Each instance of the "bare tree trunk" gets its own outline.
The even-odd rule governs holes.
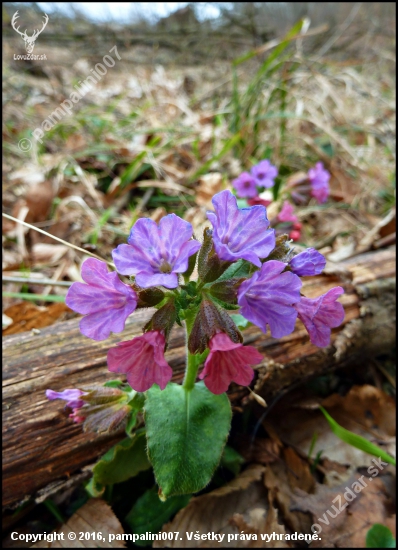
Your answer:
[[[30,332],[4,337],[3,401],[3,507],[14,507],[29,497],[45,497],[58,487],[70,483],[70,475],[83,478],[82,468],[92,463],[112,445],[123,437],[122,433],[104,436],[83,433],[80,426],[72,423],[64,412],[60,401],[48,402],[44,394],[47,388],[57,390],[101,383],[113,378],[106,368],[106,351],[121,338],[115,335],[105,342],[94,342],[82,336],[78,329],[79,319],[52,325],[37,334]],[[319,349],[310,344],[306,331],[299,321],[293,334],[277,341],[253,326],[245,332],[245,343],[255,345],[266,357],[257,370],[256,391],[267,400],[306,377],[323,373],[340,366],[349,365],[389,349],[393,346],[395,335],[395,251],[391,249],[364,254],[338,266],[327,274],[304,280],[303,293],[310,297],[317,296],[337,285],[343,286],[346,292],[341,299],[346,311],[344,326],[334,331],[331,346],[326,349]],[[181,328],[174,330],[166,357],[174,372],[173,381],[182,381],[184,367],[184,334]],[[141,328],[151,315],[151,310],[140,310],[129,318],[122,339],[128,339],[141,333]],[[248,390],[233,384],[228,394],[233,405],[242,406],[247,402]]]

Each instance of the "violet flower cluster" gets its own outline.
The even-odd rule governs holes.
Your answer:
[[[306,204],[312,197],[320,204],[327,201],[330,192],[329,185],[330,173],[326,170],[321,162],[317,162],[315,166],[309,169],[307,174],[301,172],[293,175],[280,187],[277,193],[284,201],[279,214],[270,220],[271,227],[275,229],[276,236],[286,234],[294,241],[300,241],[302,225],[294,213],[294,208],[290,201],[296,204]],[[251,172],[244,172],[237,178],[232,181],[232,185],[238,198],[245,199],[248,206],[260,205],[268,207],[275,197],[269,189],[274,186],[274,180],[278,173],[278,169],[267,160],[263,160],[257,165],[252,167]]]
[[[252,346],[243,345],[243,338],[227,310],[235,309],[265,333],[269,330],[272,337],[281,338],[290,334],[294,329],[297,318],[302,321],[314,346],[329,346],[331,330],[344,322],[344,308],[337,300],[344,290],[337,287],[316,298],[306,298],[301,293],[302,282],[300,277],[319,275],[325,266],[325,258],[312,247],[296,255],[287,235],[277,236],[268,219],[266,208],[260,205],[239,209],[234,195],[226,189],[213,197],[214,210],[206,214],[212,227],[205,230],[202,243],[194,237],[191,224],[173,214],[165,216],[158,224],[149,219],[139,219],[132,228],[127,243],[119,245],[112,254],[117,271],[109,272],[105,262],[91,258],[84,262],[82,268],[83,283],[73,283],[67,294],[66,305],[85,316],[80,321],[81,333],[99,342],[123,330],[127,319],[137,308],[155,307],[156,311],[139,336],[123,341],[108,351],[107,359],[109,371],[125,375],[131,388],[137,392],[144,392],[156,383],[162,391],[171,379],[173,371],[165,356],[171,330],[175,323],[182,325],[184,319],[187,330],[187,345],[190,357],[203,357],[200,378],[211,392],[219,395],[227,390],[231,382],[243,385],[249,385],[255,375],[252,367],[262,362],[262,355]],[[67,390],[62,394],[49,390],[48,399],[63,398],[74,409],[81,410],[78,406],[85,397],[80,390]],[[251,176],[266,185],[277,173],[261,163]],[[285,206],[283,216],[292,220],[294,214]],[[198,275],[191,281],[196,266]],[[123,282],[119,274],[130,278]]]
[[[255,199],[264,188],[267,189],[273,187],[275,183],[275,179],[278,174],[277,168],[271,164],[269,160],[263,160],[251,168],[250,173],[244,172],[237,178],[233,180],[232,184],[236,191],[237,197],[242,198]]]

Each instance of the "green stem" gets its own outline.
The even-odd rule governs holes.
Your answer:
[[[197,361],[197,357],[189,352],[188,347],[188,342],[190,334],[192,330],[195,319],[195,311],[191,315],[187,315],[185,320],[186,332],[186,368],[183,386],[186,391],[190,391],[193,389],[196,379],[198,368],[199,366]]]

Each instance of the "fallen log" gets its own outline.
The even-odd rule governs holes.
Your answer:
[[[59,487],[68,485],[75,478],[79,480],[90,474],[83,468],[92,463],[117,441],[123,437],[123,433],[108,435],[83,434],[81,426],[71,423],[60,401],[48,402],[44,392],[48,388],[56,390],[102,383],[115,377],[106,368],[106,351],[120,340],[120,336],[113,336],[104,342],[95,342],[82,336],[78,330],[79,319],[74,319],[40,330],[11,335],[3,339],[3,508],[12,508],[31,498],[43,499]],[[253,326],[245,331],[245,343],[255,345],[265,356],[263,363],[256,368],[257,374],[255,388],[267,401],[308,376],[322,374],[335,368],[357,363],[390,349],[394,345],[395,331],[395,250],[387,249],[361,255],[326,270],[325,275],[303,278],[303,293],[310,297],[317,296],[338,285],[343,286],[346,292],[341,298],[346,314],[343,326],[333,331],[331,347],[324,349],[315,348],[310,342],[303,326],[298,320],[294,333],[277,341]],[[184,333],[180,327],[173,331],[166,357],[174,372],[173,381],[181,381],[184,369]],[[141,333],[141,328],[151,315],[151,310],[140,310],[129,318],[122,339],[128,339]],[[249,390],[232,384],[229,394],[233,407],[242,406],[248,399]]]

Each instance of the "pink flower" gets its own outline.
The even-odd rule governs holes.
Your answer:
[[[259,196],[256,196],[256,197],[249,199],[247,199],[247,204],[250,206],[254,206],[258,205],[262,206],[267,207],[271,204],[272,201],[270,200],[264,199]]]
[[[164,358],[165,338],[161,332],[157,331],[148,331],[141,336],[137,337],[132,340],[118,343],[116,348],[110,349],[107,356],[109,371],[126,374],[127,380],[131,387],[138,392],[143,392],[147,390],[156,382],[163,391],[172,376],[172,370]]]
[[[297,222],[298,220],[297,216],[294,215],[294,209],[292,205],[287,201],[285,201],[281,210],[277,217],[279,222]]]
[[[210,352],[206,360],[204,368],[198,378],[203,379],[206,386],[213,394],[223,394],[228,388],[232,381],[238,384],[245,386],[249,385],[253,378],[254,372],[250,365],[256,365],[262,361],[263,357],[253,346],[244,346],[240,343],[233,343],[227,335],[223,333],[218,333],[212,337],[209,344]]]
[[[339,326],[344,321],[345,312],[342,304],[336,301],[340,295],[344,293],[343,287],[335,287],[320,297],[313,299],[302,297],[300,301],[293,306],[297,310],[299,319],[302,321],[309,334],[311,343],[319,347],[327,347],[330,343],[331,329]]]
[[[289,238],[296,242],[297,241],[299,241],[301,237],[301,235],[300,231],[296,230],[294,230],[289,233]]]

